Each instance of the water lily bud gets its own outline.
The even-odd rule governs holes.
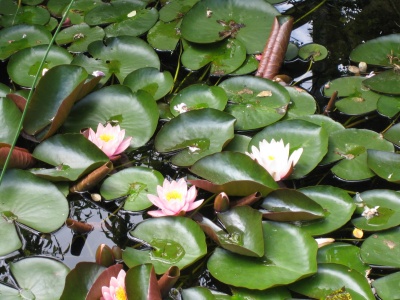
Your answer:
[[[361,239],[363,236],[363,231],[361,229],[355,228],[354,227],[353,233],[352,231],[353,236],[359,239]]]
[[[93,230],[93,225],[75,220],[70,218],[68,218],[65,222],[68,228],[70,228],[74,233],[81,234],[85,234]]]
[[[115,260],[121,260],[122,258],[122,252],[121,248],[117,246],[114,246],[113,245],[112,250]]]
[[[96,251],[95,259],[96,263],[106,267],[108,267],[114,264],[114,260],[115,261],[112,249],[107,245],[106,244],[102,244],[100,245],[99,245]]]
[[[221,193],[217,195],[214,201],[214,210],[217,212],[224,212],[228,210],[229,210],[230,203],[229,198],[227,194],[223,192],[221,192]]]
[[[349,73],[350,72],[355,74],[359,74],[360,72],[359,68],[355,66],[349,65],[351,66],[348,66]]]
[[[358,66],[360,72],[363,73],[367,72],[367,63],[363,62],[360,62]]]

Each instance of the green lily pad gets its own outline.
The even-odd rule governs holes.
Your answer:
[[[243,75],[251,73],[257,70],[259,63],[257,59],[256,59],[254,55],[247,55],[245,60],[241,66],[237,69],[235,71],[231,72],[231,75]]]
[[[365,274],[371,268],[361,260],[360,249],[359,247],[346,243],[339,242],[335,242],[322,247],[318,249],[317,259],[318,263],[334,263],[343,265],[349,268],[357,271],[361,274]]]
[[[297,282],[291,285],[289,288],[296,292],[315,299],[328,299],[326,297],[339,290],[343,287],[345,287],[345,291],[349,293],[351,298],[346,299],[361,300],[374,300],[375,298],[365,276],[361,274],[357,271],[349,268],[343,265],[332,263],[324,263],[318,265],[318,272],[310,277]]]
[[[400,41],[400,34],[392,34],[390,35],[382,36],[368,41],[357,46],[350,54],[350,60],[357,62],[364,62],[368,64],[381,66],[386,67],[392,66],[388,56],[399,57],[400,55],[400,49],[399,45]]]
[[[80,24],[84,23],[84,17],[86,13],[87,13],[95,7],[106,4],[100,0],[80,0],[78,1],[74,1],[69,12],[68,13],[68,17],[72,24]],[[70,3],[70,0],[49,0],[47,3],[47,7],[51,14],[61,19],[63,13],[66,8]]]
[[[69,44],[68,48],[67,48],[69,52],[86,52],[88,48],[88,45],[94,41],[101,40],[103,39],[105,35],[104,31],[101,27],[97,26],[91,27],[84,23],[80,24],[74,25],[63,30],[59,32],[56,38],[56,44],[61,45]]]
[[[165,5],[161,8],[159,12],[160,14],[160,20],[164,22],[169,22],[177,19],[181,19],[199,0],[173,0],[165,3]]]
[[[375,233],[370,236],[365,240],[361,246],[361,256],[363,261],[368,264],[384,266],[399,268],[400,266],[399,255],[400,257],[400,249],[399,245],[400,237],[400,227],[396,227],[382,232]]]
[[[394,116],[400,112],[400,98],[399,96],[385,95],[381,95],[377,103],[377,109],[378,113],[389,118],[393,118]]]
[[[207,190],[211,190],[206,187],[210,187],[212,192],[225,192],[229,195],[242,196],[246,196],[256,192],[259,192],[265,195],[278,188],[277,184],[266,170],[245,154],[237,152],[230,152],[226,151],[207,156],[196,162],[190,169],[191,172],[209,181],[204,186],[200,186],[200,182],[195,185]]]
[[[161,72],[156,68],[150,67],[141,68],[132,72],[126,76],[123,85],[130,87],[133,92],[135,92],[141,89],[147,92],[153,96],[154,100],[158,100],[167,95],[174,85],[174,81],[171,73],[167,71]]]
[[[295,59],[298,56],[299,50],[298,46],[294,43],[289,41],[287,50],[285,54],[285,60],[287,61],[291,61]]]
[[[400,124],[396,124],[392,126],[387,130],[387,131],[383,133],[383,137],[387,140],[391,142],[397,146],[400,146]]]
[[[33,47],[24,49],[12,55],[7,66],[7,70],[10,77],[14,82],[22,86],[31,87],[34,81],[34,78],[38,72],[40,64],[47,50],[48,45],[40,45]],[[60,47],[52,45],[45,61],[43,68],[50,69],[55,66],[63,64],[69,64],[72,59],[72,55],[66,50]],[[40,71],[38,77],[42,76]]]
[[[47,29],[42,26],[38,25],[34,25],[20,24],[22,25],[17,25],[0,30],[0,59],[4,60],[14,53],[20,50],[34,46],[42,44],[48,44],[51,39],[51,33]]]
[[[311,199],[300,192],[295,190],[283,189],[279,189],[272,192],[266,196],[260,206],[269,212],[264,212],[263,217],[275,221],[306,221],[319,219],[325,217],[324,211],[322,207]]]
[[[400,272],[396,272],[377,279],[372,282],[372,285],[375,289],[380,299],[389,300],[395,300],[400,298],[400,284],[399,286],[400,278]]]
[[[371,149],[392,152],[394,151],[393,144],[383,139],[382,135],[379,134],[370,130],[362,129],[344,129],[346,130],[336,131],[330,134],[329,143],[329,149],[327,155],[324,160],[324,163],[330,163],[340,160],[337,164],[332,167],[331,171],[338,177],[344,180],[350,180],[354,181],[367,179],[372,177],[375,175],[368,166],[367,161],[367,150]]]
[[[0,256],[2,256],[16,250],[21,246],[15,226],[14,221],[23,224],[41,232],[48,233],[54,231],[63,225],[68,216],[68,202],[62,193],[51,183],[35,176],[28,172],[16,169],[6,171],[0,189],[0,197],[2,200],[0,203],[1,221],[1,230],[2,236],[12,238],[5,243],[1,243],[0,250]]]
[[[199,225],[189,218],[181,217],[160,217],[146,220],[140,223],[130,234],[135,238],[142,240],[151,245],[152,249],[144,250],[139,250],[132,248],[126,248],[123,253],[122,257],[125,263],[130,267],[146,263],[152,263],[157,274],[162,274],[172,266],[176,266],[181,270],[193,263],[202,257],[207,253],[207,249],[205,240],[205,236]]]
[[[396,69],[391,69],[374,76],[363,81],[363,84],[368,88],[376,92],[394,95],[400,95],[400,87],[399,89],[400,81],[400,71]]]
[[[166,23],[160,20],[150,29],[147,35],[147,39],[149,44],[154,48],[158,50],[167,51],[171,51],[175,50],[178,42],[180,38],[180,30],[181,18],[173,21]]]
[[[190,166],[202,157],[221,151],[224,145],[234,137],[234,125],[235,119],[230,115],[212,108],[205,108],[203,109],[191,111],[181,114],[164,125],[158,133],[155,139],[155,147],[157,151],[161,153],[182,150],[171,158],[172,163],[179,166]]]
[[[0,83],[0,97],[6,97],[7,95],[8,94],[12,92],[12,89],[3,83]]]
[[[183,300],[197,299],[198,300],[215,300],[216,298],[212,293],[210,290],[205,287],[190,287],[192,288],[183,289],[181,293],[181,296]],[[230,298],[231,297],[227,298],[230,299]]]
[[[316,110],[316,102],[313,96],[308,93],[307,91],[300,88],[287,86],[286,88],[289,93],[290,97],[290,101],[287,113],[284,118],[290,119],[297,118],[304,115],[313,115]]]
[[[342,112],[349,115],[359,115],[371,112],[377,109],[377,103],[380,95],[370,90],[365,84],[365,77],[355,76],[351,77],[344,77],[338,78],[330,82],[329,87],[330,88],[324,87],[324,95],[327,97],[331,97],[336,90],[340,99],[335,104],[336,108]]]
[[[297,190],[306,195],[320,205],[321,205],[325,212],[325,218],[309,222],[305,222],[297,224],[304,231],[314,236],[322,235],[333,231],[345,225],[350,219],[356,207],[351,197],[343,190],[339,188],[331,186],[311,186]]]
[[[304,148],[302,154],[298,162],[295,166],[292,173],[289,178],[301,178],[313,170],[319,163],[326,154],[328,147],[328,136],[324,128],[315,124],[301,120],[294,119],[292,120],[287,120],[276,123],[267,127],[252,137],[248,151],[250,152],[253,145],[258,148],[261,141],[265,139],[269,142],[273,139],[277,141],[283,140],[284,144],[290,144],[290,153],[300,148]]]
[[[21,118],[22,113],[14,103],[13,101],[7,98],[0,98],[0,143],[12,144],[14,138],[17,133],[19,122]]]
[[[245,135],[239,134],[235,134],[234,138],[230,141],[226,147],[224,147],[224,151],[228,151],[245,153],[247,151],[249,143],[250,143],[251,137]]]
[[[237,39],[245,45],[248,54],[261,53],[264,47],[272,26],[274,18],[280,13],[271,5],[261,0],[256,0],[249,2],[245,2],[238,0],[207,0],[196,3],[190,11],[184,16],[181,28],[182,35],[186,40],[196,43],[211,43],[222,40],[228,36]]]
[[[51,137],[37,146],[32,155],[37,159],[54,166],[54,168],[48,169],[35,169],[31,171],[40,177],[56,181],[74,181],[86,174],[87,174],[103,165],[109,161],[108,157],[100,149],[81,134],[59,134]]]
[[[291,295],[288,289],[284,287],[276,287],[260,291],[261,290],[254,290],[241,288],[231,287],[232,293],[233,293],[233,297],[238,297],[238,299],[259,300],[267,299],[272,300],[279,300],[290,299]]]
[[[141,90],[133,94],[128,87],[120,85],[112,85],[91,93],[75,104],[62,129],[67,132],[80,132],[82,129],[91,127],[95,131],[99,123],[106,124],[104,123],[111,122],[119,124],[121,128],[125,130],[125,134],[132,137],[131,144],[132,147],[139,147],[147,143],[154,133],[158,123],[158,111],[156,103],[149,93]]]
[[[264,241],[265,253],[263,257],[259,258],[249,257],[229,252],[217,247],[207,262],[207,266],[212,276],[224,283],[238,287],[243,287],[251,289],[265,289],[279,285],[288,284],[305,277],[309,276],[317,271],[316,259],[317,245],[314,239],[298,228],[290,224],[273,222],[263,222]]]
[[[44,8],[40,6],[21,6],[15,13],[7,15],[2,15],[0,19],[0,27],[10,27],[14,25],[22,24],[37,25],[45,25],[50,20],[50,15],[48,11]]]
[[[356,218],[352,218],[352,224],[356,227],[363,230],[368,231],[376,231],[388,229],[396,226],[400,225],[400,193],[395,191],[389,190],[379,189],[377,190],[369,190],[361,193],[356,196],[358,200],[359,199],[369,208],[374,208],[375,206],[379,206],[378,210],[378,214],[376,217],[375,215],[368,219],[363,216]]]
[[[158,171],[142,167],[131,167],[114,174],[107,178],[102,185],[100,191],[101,195],[108,201],[121,197],[126,196],[123,208],[129,211],[139,211],[150,207],[152,204],[147,198],[147,194],[157,194],[157,185],[163,186],[162,185],[164,177]]]
[[[250,76],[231,77],[218,85],[225,90],[228,96],[229,102],[225,110],[237,119],[235,126],[235,130],[247,130],[261,128],[269,125],[283,118],[286,112],[290,100],[290,96],[287,90],[279,84],[267,79]]]
[[[161,300],[160,288],[158,284],[156,275],[152,264],[144,264],[133,267],[127,271],[125,281],[126,287],[127,299],[143,299]]]
[[[298,51],[298,55],[301,59],[306,60],[318,61],[322,60],[326,58],[328,54],[328,50],[323,46],[319,44],[313,43],[309,43],[311,44],[306,44],[301,46]]]
[[[222,111],[225,107],[228,100],[225,90],[220,87],[216,86],[209,86],[205,84],[193,84],[183,89],[177,94],[174,96],[170,102],[170,108],[171,112],[175,117],[181,113],[178,107],[183,104],[188,111],[193,110],[205,108],[213,108]]]

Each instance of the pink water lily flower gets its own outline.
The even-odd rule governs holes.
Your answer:
[[[164,181],[162,186],[157,186],[158,197],[154,195],[148,194],[147,197],[153,204],[159,208],[159,210],[154,210],[147,213],[154,217],[185,215],[185,212],[193,210],[200,206],[204,200],[204,199],[196,201],[197,193],[195,186],[193,186],[188,190],[187,184],[184,178],[179,179],[181,180],[169,182],[166,178]]]
[[[296,150],[289,156],[290,145],[288,144],[285,146],[282,139],[277,143],[273,138],[269,144],[265,139],[259,142],[259,149],[254,146],[251,147],[252,153],[245,152],[247,155],[258,162],[261,166],[265,168],[275,181],[279,181],[286,178],[290,175],[292,171],[294,166],[298,162],[303,151],[303,147]]]
[[[101,149],[110,159],[114,158],[128,148],[130,144],[132,137],[128,137],[124,140],[125,134],[125,130],[121,130],[120,125],[112,126],[109,122],[105,127],[99,122],[96,133],[90,127],[89,132],[88,139]]]
[[[126,273],[122,268],[118,274],[117,278],[113,277],[111,277],[110,281],[110,285],[109,287],[105,286],[102,287],[102,296],[99,300],[128,300],[125,287],[125,281]]]

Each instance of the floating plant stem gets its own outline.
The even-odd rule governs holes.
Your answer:
[[[317,5],[305,14],[296,20],[294,23],[295,24],[309,15],[315,11],[324,4],[327,0],[324,0],[322,1]]]
[[[337,99],[338,91],[334,91],[334,92],[330,98],[330,100],[329,100],[327,105],[323,113],[323,115],[328,115],[331,111],[332,107],[333,107],[336,100]]]

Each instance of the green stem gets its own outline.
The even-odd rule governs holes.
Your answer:
[[[308,68],[304,74],[305,74],[311,70],[313,63],[314,62],[312,58],[311,57],[310,62]],[[299,80],[297,81],[290,85],[293,86],[294,86],[300,82],[302,80]]]
[[[211,64],[209,64],[205,70],[204,72],[199,79],[200,82],[203,81],[204,78],[208,73],[211,67]]]
[[[294,22],[293,24],[295,24],[309,15],[315,11],[324,4],[327,0],[324,0],[322,1],[317,5],[309,11]]]
[[[201,204],[203,205],[201,205],[196,209],[190,213],[189,217],[192,218],[192,216],[196,214],[200,209],[202,207],[203,207],[209,202],[215,198],[217,194],[216,193],[212,195]]]
[[[39,77],[42,72],[43,67],[49,52],[53,44],[58,33],[61,29],[62,25],[66,18],[71,7],[75,0],[71,0],[51,40],[49,44],[45,54],[41,62],[36,74],[26,102],[25,108],[24,109],[15,135],[8,154],[1,173],[0,178],[0,185],[1,185],[5,172],[7,168],[17,141],[22,129],[24,120],[26,115],[27,109],[29,106],[35,88],[39,79]]]

